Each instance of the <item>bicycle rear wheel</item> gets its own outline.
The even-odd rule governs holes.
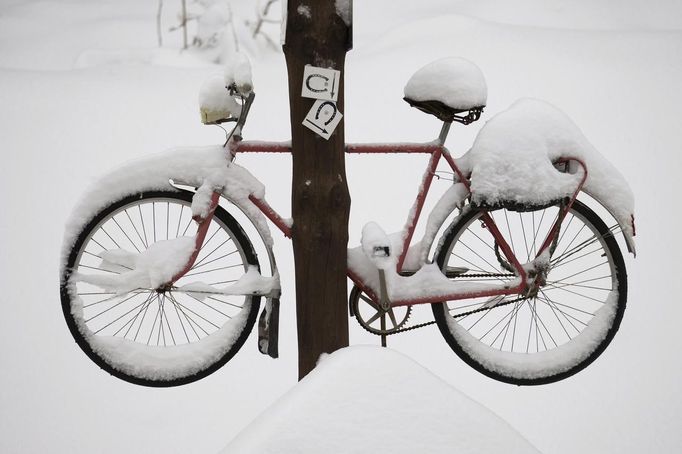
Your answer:
[[[211,374],[231,359],[244,343],[253,327],[259,307],[260,296],[230,296],[203,290],[193,292],[182,290],[182,285],[199,281],[219,289],[237,281],[250,266],[259,265],[252,245],[241,227],[229,213],[218,205],[202,248],[193,267],[170,288],[153,288],[149,285],[135,288],[110,288],[106,283],[111,277],[130,276],[141,254],[161,244],[189,242],[191,248],[196,229],[191,212],[192,192],[152,191],[132,195],[111,203],[93,216],[78,235],[61,270],[61,301],[66,322],[76,342],[91,360],[107,372],[126,381],[144,386],[165,387],[190,383]]]
[[[578,372],[594,361],[610,343],[618,329],[625,309],[627,294],[627,276],[623,258],[613,233],[595,213],[585,205],[576,201],[563,221],[557,244],[552,255],[546,284],[533,296],[513,295],[446,302],[432,305],[434,316],[442,335],[456,354],[476,370],[496,380],[519,385],[533,385],[549,383],[564,379]],[[470,270],[454,279],[485,282],[511,282],[515,278],[481,218],[482,211],[472,210],[460,217],[445,235],[443,245],[437,256],[437,264],[444,270],[448,267],[464,267]],[[560,210],[557,205],[541,210],[521,213],[502,209],[490,213],[499,229],[521,263],[532,261]]]

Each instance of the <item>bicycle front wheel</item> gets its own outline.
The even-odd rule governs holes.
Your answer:
[[[259,307],[260,296],[231,296],[204,290],[192,292],[181,289],[184,284],[202,282],[215,288],[224,287],[238,280],[250,266],[259,266],[253,247],[240,225],[226,210],[218,206],[202,248],[193,267],[170,288],[153,288],[149,285],[123,289],[112,289],[101,283],[113,276],[124,276],[136,271],[136,260],[151,248],[184,237],[191,243],[197,229],[191,210],[192,192],[153,191],[135,194],[111,203],[92,217],[78,234],[61,271],[61,301],[66,322],[76,342],[91,360],[107,372],[126,381],[144,386],[165,387],[190,383],[211,374],[231,359],[244,343],[253,327]]]
[[[585,205],[576,201],[564,219],[551,258],[545,285],[533,296],[512,295],[453,301],[432,305],[434,316],[442,335],[456,354],[476,370],[496,380],[519,385],[533,385],[549,383],[564,379],[578,372],[594,361],[610,343],[618,329],[625,309],[627,294],[627,279],[624,261],[613,233],[595,213]],[[511,282],[515,277],[482,219],[482,212],[474,209],[460,217],[446,234],[436,261],[444,271],[448,267],[462,267],[469,270],[454,279],[479,282]],[[504,209],[488,212],[521,264],[532,261],[560,211],[557,205],[541,210],[521,213]]]

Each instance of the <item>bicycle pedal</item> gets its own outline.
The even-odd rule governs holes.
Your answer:
[[[445,270],[445,276],[448,278],[453,278],[461,275],[464,274],[469,271],[469,269],[464,267],[457,267],[447,266]]]

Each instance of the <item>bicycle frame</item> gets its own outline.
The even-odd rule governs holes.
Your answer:
[[[463,173],[444,144],[452,123],[446,120],[436,141],[424,143],[372,143],[348,144],[345,150],[347,154],[429,154],[430,158],[422,177],[422,182],[409,216],[404,227],[405,235],[400,256],[397,261],[396,272],[401,274],[407,254],[427,196],[441,158],[445,159],[447,163],[456,176],[455,182],[462,182],[470,193],[469,175]],[[527,271],[517,258],[488,212],[483,210],[481,218],[499,246],[508,262],[512,265],[517,275],[519,284],[513,287],[495,288],[470,292],[465,292],[403,300],[392,301],[391,305],[398,306],[435,303],[443,301],[524,293],[534,282],[539,283],[540,276],[535,278],[529,283]],[[256,94],[251,93],[247,96],[240,95],[244,111],[236,121],[236,126],[229,135],[225,146],[231,161],[239,154],[250,153],[291,153],[291,147],[288,143],[259,141],[243,141],[240,135],[250,108]],[[551,245],[559,230],[560,224],[581,190],[587,178],[587,167],[582,160],[570,157],[558,159],[557,163],[577,162],[583,172],[582,179],[566,206],[561,210],[536,255],[536,260]],[[220,192],[216,191],[212,196],[208,214],[205,218],[194,218],[199,223],[195,251],[183,270],[176,274],[168,285],[172,284],[192,268],[205,238],[211,220],[220,198]],[[292,238],[291,226],[263,199],[251,194],[248,199],[288,238]],[[380,298],[358,274],[347,268],[347,276],[374,301],[378,303]]]
[[[422,177],[422,182],[411,211],[411,216],[407,219],[404,229],[406,233],[401,253],[398,259],[396,272],[400,273],[403,269],[404,262],[439,162],[443,157],[456,176],[458,182],[462,183],[470,190],[469,177],[460,170],[444,143],[451,124],[446,122],[437,141],[425,143],[404,143],[348,144],[345,152],[349,154],[429,154],[430,158]],[[453,300],[514,294],[523,294],[533,282],[528,282],[528,273],[519,261],[487,211],[483,211],[482,218],[507,260],[513,267],[518,277],[519,284],[512,287],[494,288],[472,292],[463,292],[396,301],[390,302],[394,306],[425,304]],[[234,156],[245,153],[291,153],[291,148],[287,143],[252,141],[242,141],[240,136],[229,139],[226,150]],[[536,259],[549,247],[557,234],[563,218],[577,197],[587,177],[587,168],[580,159],[567,157],[557,161],[565,163],[576,161],[583,170],[582,178],[576,190],[564,208],[559,214],[537,254]],[[248,198],[286,237],[291,238],[291,226],[264,200],[252,194]],[[213,194],[209,215],[204,219],[197,219],[199,225],[196,250],[200,249],[214,211],[219,202],[219,192]],[[379,297],[363,279],[349,268],[346,275],[364,292],[378,303]],[[179,278],[193,266],[196,257],[192,257],[184,270],[174,277],[173,281]]]

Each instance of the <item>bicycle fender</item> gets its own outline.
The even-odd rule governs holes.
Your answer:
[[[106,174],[92,184],[76,204],[67,221],[62,247],[62,263],[66,263],[69,252],[79,233],[87,222],[98,212],[112,201],[141,192],[157,190],[185,191],[194,192],[208,181],[215,185],[217,177],[221,177],[221,196],[239,209],[257,231],[268,257],[271,275],[279,277],[273,247],[273,240],[265,217],[260,211],[248,198],[251,193],[263,199],[264,187],[247,170],[231,162],[227,150],[221,146],[209,146],[207,147],[183,147],[169,150],[129,162]],[[279,287],[276,292],[267,296],[263,316],[267,318],[262,338],[266,354],[277,357]]]
[[[446,220],[455,209],[463,209],[465,201],[469,194],[467,187],[462,183],[455,183],[442,195],[432,210],[429,214],[424,235],[421,240],[409,249],[405,263],[410,265],[408,268],[418,268],[428,261],[431,248],[437,234],[441,229]]]
[[[584,189],[581,191],[588,195],[607,211],[612,218],[616,221],[621,229],[628,252],[632,254],[636,258],[636,249],[634,240],[635,232],[635,225],[634,216],[632,213],[630,216],[629,222],[621,216],[617,215],[614,208],[602,200],[594,193],[588,190]]]

